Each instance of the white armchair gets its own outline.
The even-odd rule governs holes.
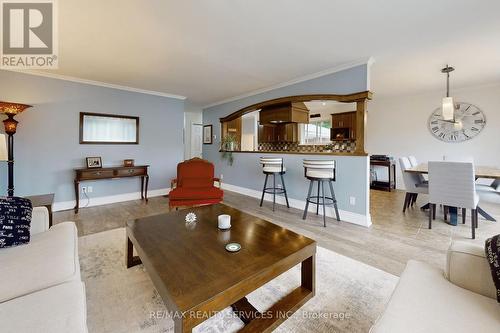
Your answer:
[[[445,270],[445,276],[450,282],[458,286],[489,298],[496,299],[496,289],[492,277],[490,267],[486,258],[484,248],[478,245],[464,242],[453,242],[447,252],[447,264]]]
[[[452,333],[466,333],[475,332],[488,333],[499,332],[500,324],[500,310],[495,295],[495,288],[488,263],[485,257],[483,247],[463,242],[455,242],[449,247],[447,258],[446,271],[441,270],[424,263],[416,261],[409,261],[391,298],[384,312],[371,329],[370,333],[420,333],[429,332]]]
[[[49,213],[46,207],[34,207],[32,213],[32,217],[30,229],[30,233],[31,235],[38,234],[42,232],[47,231],[49,228]]]

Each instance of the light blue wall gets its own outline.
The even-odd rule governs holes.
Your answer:
[[[261,191],[265,179],[257,159],[263,154],[255,153],[234,153],[235,161],[233,166],[229,166],[226,161],[222,160],[219,150],[221,131],[219,119],[247,106],[270,99],[293,95],[314,94],[348,94],[367,90],[368,69],[365,64],[307,81],[291,85],[223,104],[203,109],[203,124],[213,124],[214,133],[217,137],[213,145],[203,145],[203,157],[215,163],[217,174],[224,174],[224,183]],[[287,169],[286,179],[285,180],[290,197],[294,199],[305,200],[308,188],[308,183],[304,178],[302,164],[303,158],[334,158],[337,162],[337,175],[338,179],[335,184],[335,188],[340,209],[363,215],[369,215],[368,188],[368,158],[364,157],[304,155],[291,155],[283,154]],[[356,205],[349,205],[349,196],[356,197]]]
[[[113,89],[12,72],[0,71],[0,82],[1,100],[25,103],[34,106],[16,117],[19,122],[18,130],[15,136],[15,183],[16,195],[40,194],[52,192],[56,193],[56,202],[74,200],[73,180],[74,176],[73,167],[84,167],[84,157],[89,156],[101,156],[105,165],[122,165],[123,159],[130,158],[135,159],[136,164],[150,164],[150,190],[165,188],[169,187],[169,179],[175,177],[177,163],[183,159],[183,120],[184,102],[181,100]],[[140,145],[79,145],[79,112],[92,112],[140,116]],[[93,186],[93,193],[89,194],[92,198],[140,191],[140,178],[115,180],[104,180],[84,183]],[[7,181],[7,172],[5,163],[1,163],[0,176],[0,191],[4,195]]]

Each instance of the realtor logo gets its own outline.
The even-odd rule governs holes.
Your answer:
[[[29,1],[11,0],[2,0],[1,3],[2,30],[1,34],[2,40],[1,60],[0,67],[7,69],[55,69],[58,67],[57,46],[57,28],[56,5],[55,0],[33,0]]]

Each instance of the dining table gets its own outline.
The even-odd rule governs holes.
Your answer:
[[[500,168],[485,166],[475,166],[475,176],[476,180],[480,178],[489,179],[500,179]],[[406,169],[405,172],[423,174],[428,174],[428,163],[421,163],[416,166]],[[496,222],[496,219],[479,206],[477,208],[478,213],[488,221]],[[452,207],[450,210],[451,219],[456,221],[456,217],[457,211],[456,207]],[[426,209],[430,208],[428,203],[421,207],[421,209]]]

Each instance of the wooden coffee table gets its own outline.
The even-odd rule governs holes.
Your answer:
[[[174,314],[175,332],[189,332],[196,326],[217,312],[230,306],[246,324],[240,332],[271,332],[312,297],[315,293],[315,264],[316,242],[308,238],[266,221],[221,204],[218,204],[143,218],[127,224],[127,243],[126,266],[130,267],[142,262],[154,285],[168,309]],[[301,264],[301,285],[279,301],[264,313],[259,313],[248,301],[245,296],[298,264]],[[232,217],[230,230],[222,231],[217,228],[217,217],[221,214],[228,214]],[[241,243],[242,249],[234,254],[226,251],[225,245],[230,242]],[[185,215],[189,212],[196,212],[197,223],[185,224]],[[133,256],[133,247],[138,252],[138,257]]]

